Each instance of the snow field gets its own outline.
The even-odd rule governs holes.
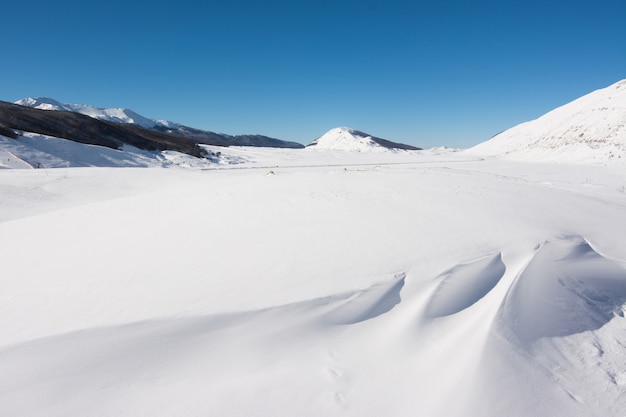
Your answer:
[[[93,168],[6,170],[0,171],[0,328],[3,334],[0,357],[0,415],[153,415],[217,415],[456,416],[479,415],[591,416],[618,415],[624,408],[626,369],[624,364],[626,283],[626,196],[620,189],[626,182],[625,172],[610,167],[553,165],[474,160],[454,154],[321,152],[315,151],[228,149],[242,164],[205,170],[149,168]]]

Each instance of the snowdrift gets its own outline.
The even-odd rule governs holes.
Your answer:
[[[324,152],[283,149],[202,147],[208,152],[224,151],[216,164],[179,153],[105,148],[27,132],[17,138],[0,137],[0,168],[55,168],[59,169],[0,169],[0,393],[0,415],[93,416],[244,416],[293,415],[330,416],[524,416],[555,417],[623,415],[626,404],[626,171],[612,162],[624,160],[624,92],[624,80],[502,134],[466,152],[389,152],[378,139],[348,128],[332,129],[310,147]],[[531,161],[586,162],[580,165],[535,163]],[[160,169],[173,165],[202,169]],[[48,99],[38,106],[59,106]]]
[[[40,170],[0,170],[0,332],[0,415],[92,416],[181,415],[259,416],[276,415],[369,416],[614,416],[626,410],[626,318],[626,172],[612,167],[555,165],[457,159],[444,155],[415,160],[412,153],[305,152],[254,149],[238,166],[207,170],[104,168]]]

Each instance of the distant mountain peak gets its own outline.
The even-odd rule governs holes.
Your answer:
[[[357,151],[358,152],[383,151],[388,149],[419,150],[420,148],[379,138],[358,130],[347,127],[337,127],[330,130],[307,146],[311,148],[329,150]]]
[[[89,105],[77,104],[63,104],[58,101],[48,97],[41,97],[37,98],[27,98],[16,101],[15,104],[45,110],[70,111],[83,114],[99,120],[112,121],[110,122],[135,124],[142,127],[150,129],[161,126],[168,128],[177,125],[172,122],[156,120],[147,118],[127,108],[102,108]]]
[[[29,97],[16,101],[15,104],[39,109],[48,110],[64,110],[64,105],[61,103],[51,98],[47,97],[39,97],[35,98]]]

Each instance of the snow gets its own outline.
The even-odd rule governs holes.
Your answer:
[[[330,130],[310,144],[307,149],[320,150],[338,150],[347,151],[370,152],[385,152],[389,150],[376,143],[371,137],[361,135],[353,129],[346,127],[338,127]]]
[[[626,79],[607,87],[593,92],[546,114],[535,120],[518,125],[467,151],[473,155],[492,156],[519,160],[574,163],[615,163],[626,164]]]
[[[27,98],[16,101],[15,104],[46,110],[68,111],[80,113],[100,120],[104,120],[119,123],[129,123],[136,124],[145,128],[153,128],[156,126],[162,126],[168,128],[179,126],[172,122],[161,120],[150,119],[140,115],[131,110],[123,108],[101,108],[89,105],[77,104],[63,104],[51,98],[43,97],[39,98]]]
[[[98,167],[0,170],[0,332],[0,414],[63,416],[205,415],[452,416],[595,416],[620,415],[626,406],[626,319],[626,172],[618,166],[548,164],[472,158],[461,152],[360,152],[227,148],[221,151],[232,162],[185,169],[149,162],[148,167]]]
[[[465,152],[441,148],[424,151],[395,152],[379,149],[346,128],[334,129],[305,150],[204,146],[220,156],[206,161],[173,152],[146,152],[131,148],[114,150],[28,133],[13,139],[0,137],[0,171],[0,393],[0,416],[96,416],[257,416],[280,415],[343,416],[618,416],[626,407],[626,171],[620,161],[622,91],[626,86],[623,82],[585,97]],[[572,126],[578,126],[576,143],[570,142]],[[56,106],[50,99],[40,105]]]
[[[197,158],[174,151],[155,152],[142,150],[128,145],[119,150],[100,146],[83,144],[64,139],[27,132],[23,132],[17,139],[13,139],[0,136],[0,168],[50,168],[73,167],[140,167],[163,166],[206,167],[211,165],[211,161]]]

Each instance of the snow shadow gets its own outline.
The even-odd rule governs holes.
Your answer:
[[[626,269],[597,253],[587,242],[579,238],[570,238],[546,243],[518,276],[509,291],[500,309],[499,322],[505,332],[512,336],[524,346],[528,346],[540,338],[549,337],[560,337],[599,329],[617,315],[623,317],[626,300]]]
[[[375,318],[392,310],[395,306],[401,302],[400,293],[405,284],[406,273],[403,273],[395,276],[393,281],[372,286],[364,290],[356,292],[346,300],[343,304],[326,314],[325,320],[335,324],[354,324]]]
[[[434,318],[455,314],[475,304],[492,290],[504,275],[506,268],[499,253],[469,262],[457,265],[437,277],[441,281],[427,306],[425,313],[427,317]]]
[[[53,390],[54,381],[68,374],[69,392],[74,393],[93,386],[94,381],[102,385],[116,385],[121,380],[134,380],[139,375],[178,372],[183,363],[195,369],[194,359],[201,360],[214,371],[218,368],[227,374],[253,363],[264,364],[280,353],[310,345],[310,341],[319,339],[319,334],[339,324],[354,324],[385,314],[400,302],[400,293],[405,281],[405,274],[395,275],[394,280],[352,292],[255,310],[213,314],[189,317],[154,319],[105,327],[90,328],[28,341],[0,349],[0,390],[14,385],[12,381],[19,377],[27,385],[41,378],[48,379],[44,390]]]

